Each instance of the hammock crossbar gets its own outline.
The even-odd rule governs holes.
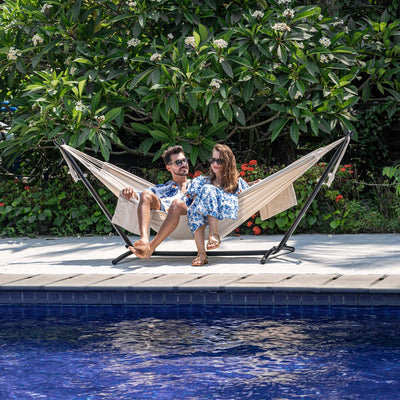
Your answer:
[[[293,247],[286,244],[324,183],[330,185],[349,142],[352,134],[351,130],[346,136],[322,148],[316,150],[306,155],[279,171],[262,180],[239,194],[239,211],[237,220],[220,220],[219,227],[221,236],[225,236],[250,218],[258,210],[262,219],[266,219],[292,206],[297,204],[292,184],[323,156],[328,152],[337,147],[335,154],[331,159],[317,184],[279,245],[267,250],[245,250],[229,251],[215,250],[208,252],[208,256],[229,256],[262,255],[261,263],[264,264],[267,260],[277,256],[283,251],[288,252],[296,251]],[[120,196],[121,189],[130,186],[139,192],[148,189],[153,184],[114,165],[97,159],[66,145],[54,142],[61,152],[69,167],[70,173],[75,181],[81,180],[95,200],[125,244],[126,249],[133,244],[122,228],[134,233],[138,230],[136,215],[138,200],[129,201]],[[79,166],[77,160],[118,197],[118,204],[113,217]],[[181,239],[186,239],[191,236],[187,224],[187,216],[182,216],[172,238]],[[151,218],[151,228],[158,231],[166,216],[165,212],[153,210]],[[155,251],[152,256],[195,256],[197,252],[191,251]],[[132,251],[127,251],[112,261],[114,265],[130,255]],[[329,177],[328,183],[324,182]]]

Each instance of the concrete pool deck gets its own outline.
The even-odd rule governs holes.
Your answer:
[[[400,306],[400,234],[322,235],[300,235],[292,235],[287,244],[296,248],[294,253],[285,254],[269,260],[264,264],[260,263],[261,256],[229,256],[209,257],[209,264],[201,267],[191,267],[191,256],[175,257],[154,257],[149,260],[138,259],[133,255],[113,266],[111,261],[126,251],[123,241],[117,236],[56,238],[10,238],[0,239],[0,305],[90,305],[163,306],[172,305],[241,306],[253,307],[322,305],[333,306]],[[264,236],[230,236],[223,239],[220,250],[267,250],[280,243],[282,236],[268,235]],[[157,250],[195,251],[194,241],[175,241],[167,240]]]

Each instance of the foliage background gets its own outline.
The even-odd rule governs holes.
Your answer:
[[[12,128],[4,131],[0,144],[1,170],[8,182],[1,183],[9,205],[9,186],[17,179],[24,189],[28,184],[31,204],[23,206],[36,210],[28,218],[33,219],[39,208],[52,211],[37,215],[37,221],[53,221],[69,206],[48,192],[56,208],[42,207],[47,199],[39,194],[52,189],[63,192],[62,179],[55,184],[52,178],[59,175],[61,161],[52,141],[57,139],[133,170],[147,166],[152,162],[160,168],[159,157],[164,148],[172,144],[182,144],[196,169],[203,169],[214,142],[227,142],[243,164],[254,158],[261,165],[278,165],[287,164],[306,152],[332,141],[350,129],[355,131],[347,160],[357,168],[357,193],[349,192],[348,201],[356,201],[357,207],[363,209],[362,198],[368,199],[373,210],[376,206],[376,193],[383,187],[393,194],[392,186],[371,186],[367,185],[389,185],[399,179],[398,169],[400,146],[398,138],[400,89],[399,7],[395,2],[353,1],[230,1],[98,1],[19,1],[4,1],[0,6],[0,99],[10,102],[2,106],[1,120]],[[347,211],[324,210],[321,202],[319,214],[328,216],[330,230],[351,229]],[[385,212],[396,220],[396,212],[389,207]],[[385,166],[389,181],[380,174]],[[313,223],[314,229],[324,229],[322,224]],[[10,219],[13,225],[21,213]],[[330,222],[340,220],[334,229]]]

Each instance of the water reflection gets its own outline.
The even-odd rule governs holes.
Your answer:
[[[142,399],[215,398],[220,399],[243,398],[261,399],[270,398],[367,398],[379,388],[381,398],[394,399],[400,392],[400,339],[398,333],[400,315],[398,311],[339,310],[321,309],[299,310],[276,309],[272,310],[171,309],[51,308],[33,309],[15,308],[0,308],[0,367],[3,372],[0,377],[0,398],[9,398],[11,393],[19,393],[23,398],[40,397],[71,399],[87,398],[89,394],[100,399],[138,398]],[[35,394],[25,395],[33,385],[37,388]]]

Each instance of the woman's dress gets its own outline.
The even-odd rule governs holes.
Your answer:
[[[239,207],[238,198],[238,194],[249,187],[246,181],[239,177],[237,192],[233,193],[229,193],[225,191],[220,187],[215,186],[211,184],[210,177],[202,175],[192,180],[186,193],[187,198],[185,203],[189,206],[187,211],[189,227],[193,235],[200,226],[207,224],[207,217],[210,215],[220,220],[227,218],[236,219]]]

